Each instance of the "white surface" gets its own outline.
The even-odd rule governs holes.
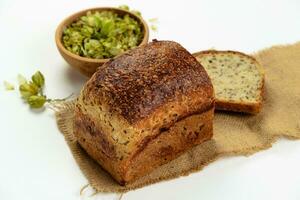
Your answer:
[[[0,55],[1,59],[0,70],[0,103],[1,109],[0,120],[1,124],[0,157],[0,200],[30,200],[41,199],[46,200],[61,199],[65,200],[82,199],[117,199],[118,195],[112,194],[89,197],[87,190],[83,196],[79,196],[79,190],[88,182],[81,173],[56,126],[52,110],[39,113],[31,111],[22,102],[17,91],[11,92],[5,91],[2,84],[3,79],[16,83],[16,74],[21,73],[28,77],[38,69],[46,75],[46,93],[51,97],[64,97],[73,92],[78,92],[85,79],[78,73],[70,69],[57,52],[54,41],[54,33],[57,25],[62,19],[76,11],[86,8],[98,6],[110,6],[126,4],[141,11],[146,19],[159,17],[158,32],[151,36],[161,39],[176,40],[192,52],[210,48],[229,49],[244,51],[249,53],[276,44],[293,43],[300,39],[300,1],[271,0],[267,1],[256,0],[246,1],[234,0],[224,1],[209,0],[203,1],[189,0],[179,1],[141,1],[137,0],[119,1],[82,1],[76,0],[26,1],[0,0]],[[199,172],[188,176],[142,188],[125,194],[122,199],[203,199],[207,200],[218,199],[238,200],[259,199],[279,199],[300,200],[300,141],[281,140],[272,148],[249,157],[224,158],[215,162]]]

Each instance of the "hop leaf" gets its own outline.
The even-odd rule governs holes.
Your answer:
[[[157,30],[157,26],[156,25],[152,25],[150,26],[151,30],[156,32]]]
[[[148,20],[150,23],[157,23],[158,22],[158,18],[152,18]]]
[[[46,96],[41,96],[33,95],[29,97],[28,96],[27,102],[30,106],[32,108],[39,108],[43,107],[46,101],[47,101]]]
[[[39,94],[38,93],[39,89],[35,83],[31,82],[28,83],[26,82],[24,83],[19,86],[19,90],[21,94],[22,98],[27,99],[31,96]]]
[[[26,78],[20,74],[18,74],[17,80],[18,78],[19,85],[21,85],[27,82]]]
[[[129,11],[130,9],[128,5],[121,5],[117,8]]]
[[[43,74],[39,71],[38,71],[32,76],[32,80],[34,84],[40,88],[42,88],[44,86],[45,80]]]
[[[14,90],[15,89],[14,85],[6,81],[4,81],[4,85],[6,90]]]

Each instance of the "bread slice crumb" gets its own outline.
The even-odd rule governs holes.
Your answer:
[[[213,83],[216,101],[216,110],[224,110],[256,114],[260,112],[262,106],[264,81],[264,71],[261,65],[252,57],[240,52],[232,51],[223,51],[209,50],[196,53],[194,55],[198,61],[206,70]]]

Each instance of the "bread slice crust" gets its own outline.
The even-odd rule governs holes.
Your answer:
[[[255,58],[251,56],[241,52],[228,50],[221,51],[215,50],[204,50],[206,51],[202,51],[194,53],[193,52],[193,56],[197,58],[200,58],[207,55],[216,54],[232,54],[237,55],[248,58],[249,59],[253,61],[256,65],[258,70],[261,74],[263,78],[262,83],[259,89],[260,93],[258,101],[254,103],[255,102],[229,101],[225,99],[217,98],[216,96],[215,103],[215,108],[216,110],[220,110],[238,112],[253,114],[257,114],[261,111],[263,102],[265,78],[264,79],[265,73],[263,68]]]

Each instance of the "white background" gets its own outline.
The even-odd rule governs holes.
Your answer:
[[[175,40],[192,52],[210,48],[239,50],[250,53],[272,45],[279,44],[293,43],[300,39],[300,1],[274,0],[270,1],[254,0],[248,1],[236,0],[218,1],[214,0],[154,1],[129,0],[125,1],[82,1],[75,0],[27,1],[0,0],[0,104],[1,137],[0,142],[0,200],[7,200],[100,199],[117,199],[118,195],[113,194],[99,195],[89,197],[92,191],[88,189],[83,196],[79,196],[79,191],[87,182],[75,162],[62,136],[56,126],[53,112],[48,109],[43,112],[35,112],[30,110],[19,97],[18,91],[5,91],[2,83],[4,79],[17,84],[16,77],[19,72],[28,77],[37,70],[41,70],[46,78],[46,94],[50,97],[64,97],[73,92],[77,93],[86,79],[78,73],[69,68],[57,51],[54,41],[54,33],[57,26],[62,19],[76,11],[90,7],[103,6],[116,6],[122,4],[127,4],[136,9],[140,10],[146,19],[157,17],[159,20],[157,33],[152,34],[152,38]],[[215,162],[199,172],[188,176],[142,188],[125,194],[122,199],[203,199],[207,200],[218,199],[238,200],[255,199],[279,199],[300,200],[300,141],[280,140],[270,149],[248,157],[225,158]]]

